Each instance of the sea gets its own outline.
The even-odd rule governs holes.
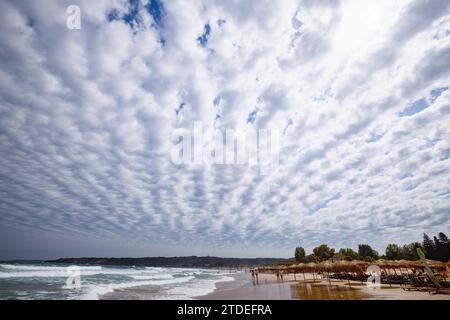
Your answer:
[[[230,270],[179,268],[138,267],[102,266],[80,266],[40,263],[19,264],[15,263],[8,264],[2,263],[0,267],[0,300],[10,299],[39,300],[65,300],[69,299],[82,300],[113,299],[153,299],[157,300],[168,299],[172,300],[183,299],[193,299],[197,297],[206,295],[214,291],[218,282],[233,281],[236,273]]]

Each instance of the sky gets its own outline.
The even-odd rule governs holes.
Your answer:
[[[49,259],[58,257],[212,255],[233,257],[292,257],[295,246],[303,246],[308,251],[324,242],[337,249],[368,243],[383,254],[386,244],[421,241],[423,231],[431,235],[450,230],[450,2],[446,0],[367,0],[278,0],[219,1],[215,0],[8,1],[1,0],[0,13],[0,259]],[[265,174],[250,164],[177,164],[171,161],[171,150],[179,144],[172,134],[192,132],[193,122],[202,122],[205,145],[212,144],[214,132],[228,130],[280,130],[279,166]],[[81,30],[67,28],[67,6],[76,4],[80,9]]]

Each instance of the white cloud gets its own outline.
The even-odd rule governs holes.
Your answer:
[[[82,12],[82,30],[65,29],[66,7],[75,1],[49,1],[41,2],[5,1],[0,4],[0,115],[0,222],[3,227],[41,230],[136,242],[154,247],[170,248],[167,254],[186,254],[184,247],[200,254],[260,255],[291,255],[293,246],[301,244],[308,248],[325,242],[337,247],[367,242],[383,250],[386,243],[419,240],[422,232],[448,231],[449,153],[449,90],[434,98],[432,90],[449,87],[449,1],[373,1],[361,6],[360,1],[165,1],[161,27],[154,26],[157,20],[146,9],[146,0],[135,7],[124,1],[76,1]],[[239,165],[174,166],[170,161],[171,135],[175,130],[190,130],[194,121],[202,121],[207,135],[215,129],[276,128],[284,132],[280,171],[262,177],[255,168]],[[410,116],[398,116],[407,107],[424,97],[430,106]],[[120,18],[136,9],[140,9],[132,25]],[[208,23],[211,30],[203,47],[198,41]],[[251,112],[256,112],[253,124],[247,121]]]

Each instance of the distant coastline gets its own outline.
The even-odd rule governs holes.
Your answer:
[[[158,267],[171,267],[194,268],[240,268],[289,263],[293,262],[293,259],[279,258],[227,258],[207,256],[203,257],[193,256],[186,256],[184,257],[151,257],[129,258],[84,257],[80,258],[61,258],[54,260],[50,260],[42,261],[47,263],[66,264],[91,265],[127,266]]]

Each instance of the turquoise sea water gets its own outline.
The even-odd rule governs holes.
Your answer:
[[[205,295],[213,291],[217,282],[233,280],[230,273],[217,270],[205,269],[174,268],[136,267],[86,266],[70,266],[41,263],[34,264],[0,264],[0,299],[99,299],[103,298],[116,299],[190,299],[197,296]],[[76,285],[76,279],[79,271],[79,286]]]

